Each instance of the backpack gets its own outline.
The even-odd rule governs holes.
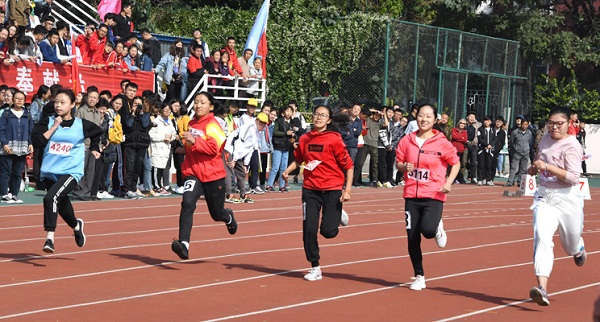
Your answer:
[[[108,139],[111,144],[120,144],[124,141],[123,138],[123,130],[121,122],[121,115],[117,114],[112,122],[109,127],[108,132]]]

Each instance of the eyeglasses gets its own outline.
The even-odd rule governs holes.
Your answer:
[[[313,113],[313,117],[316,118],[321,119],[325,119],[329,118],[329,115],[324,113]]]
[[[548,127],[553,127],[555,126],[560,128],[563,124],[568,123],[565,121],[560,121],[556,122],[548,121]]]

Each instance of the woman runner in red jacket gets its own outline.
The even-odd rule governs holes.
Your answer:
[[[428,239],[435,238],[439,247],[444,247],[448,238],[443,228],[442,216],[443,204],[446,199],[446,194],[450,192],[452,184],[460,168],[460,164],[455,148],[447,139],[443,133],[433,129],[437,114],[436,108],[428,104],[423,104],[418,107],[416,119],[419,129],[401,139],[396,151],[397,169],[405,174],[404,198],[405,202],[406,228],[408,238],[408,248],[415,275],[415,281],[410,285],[410,290],[421,290],[426,287],[422,262],[421,241],[421,234]],[[446,178],[447,165],[452,165],[450,173]]]
[[[238,226],[232,210],[224,207],[225,197],[225,179],[226,175],[221,156],[226,137],[221,127],[212,112],[215,102],[214,97],[209,92],[200,92],[194,96],[194,106],[195,116],[189,123],[190,130],[183,135],[186,142],[186,155],[181,167],[184,180],[184,190],[179,222],[179,239],[172,242],[172,250],[182,259],[188,259],[190,236],[193,223],[193,216],[197,202],[201,195],[205,196],[209,212],[213,220],[225,222],[228,230],[231,235],[235,234]]]
[[[286,181],[290,173],[305,161],[304,178],[302,193],[303,212],[303,234],[304,248],[307,260],[311,262],[312,268],[304,277],[305,280],[312,281],[321,280],[322,276],[319,261],[320,257],[317,236],[318,229],[324,238],[333,238],[337,236],[342,218],[342,202],[350,200],[354,168],[352,161],[343,142],[339,129],[343,126],[348,126],[349,120],[348,116],[344,114],[333,115],[331,108],[324,106],[317,106],[313,114],[313,127],[312,131],[301,136],[298,147],[294,152],[294,160],[282,175]],[[319,213],[322,208],[322,219]],[[345,188],[343,191],[344,181],[345,177]]]

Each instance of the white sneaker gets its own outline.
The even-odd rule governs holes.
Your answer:
[[[389,182],[385,182],[383,185],[383,187],[388,188],[394,188],[394,186]]]
[[[174,190],[176,194],[183,194],[184,192],[184,188],[183,186],[179,186],[174,189]]]
[[[349,221],[349,217],[347,213],[342,209],[341,216],[341,225],[343,226],[347,226]]]
[[[411,278],[415,281],[412,283],[411,282],[410,288],[411,290],[415,290],[419,291],[426,288],[426,285],[424,276],[420,275],[416,275],[418,276]]]
[[[435,237],[438,247],[443,248],[446,246],[447,240],[447,235],[443,227],[443,220],[440,220]]]
[[[5,195],[1,197],[0,196],[0,201],[3,203],[12,203],[9,201],[12,201],[12,194],[8,193],[10,194]]]
[[[322,275],[321,271],[320,266],[316,266],[318,267],[312,267],[309,272],[309,273],[304,276],[304,279],[308,281],[313,281],[320,280],[322,279]]]
[[[265,192],[264,190],[259,187],[261,186],[258,186],[253,189],[254,192],[252,193],[257,194],[264,194]]]

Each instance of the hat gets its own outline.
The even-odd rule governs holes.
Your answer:
[[[258,106],[258,102],[256,98],[250,98],[247,103],[248,106],[252,106],[256,107]]]
[[[263,123],[268,123],[269,119],[269,118],[266,113],[262,112],[258,114],[257,117],[258,120]]]
[[[522,115],[520,114],[518,115],[517,115],[516,119],[521,119],[522,120],[526,118]]]

